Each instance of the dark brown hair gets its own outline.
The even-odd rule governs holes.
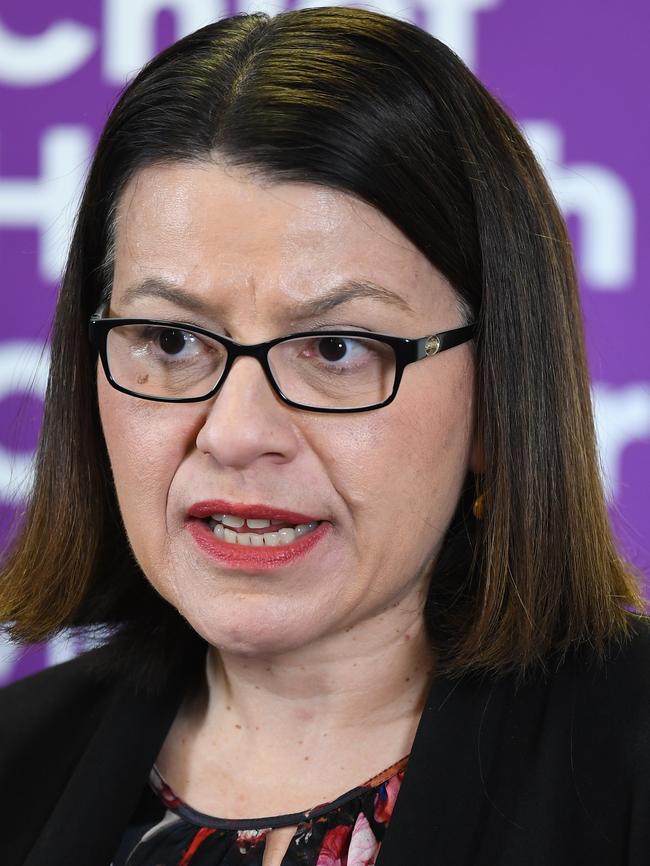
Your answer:
[[[118,199],[127,181],[142,167],[168,161],[218,161],[251,168],[270,181],[315,183],[350,193],[376,207],[400,228],[454,287],[460,302],[478,323],[476,341],[477,421],[486,462],[481,478],[469,477],[431,577],[425,619],[443,671],[524,672],[585,641],[601,656],[609,638],[628,634],[627,608],[642,609],[638,578],[616,552],[607,518],[598,467],[580,308],[570,245],[563,220],[541,171],[517,126],[453,52],[420,28],[378,13],[351,8],[323,7],[268,15],[261,13],[226,18],[183,38],[151,61],[122,94],[105,127],[87,180],[55,316],[51,368],[33,492],[22,529],[4,565],[0,586],[0,614],[14,640],[38,642],[71,625],[107,624],[113,631],[105,664],[135,674],[148,688],[157,688],[179,659],[194,661],[207,647],[179,613],[153,590],[135,562],[122,524],[99,420],[95,389],[96,361],[87,338],[87,323],[111,285],[113,220]],[[484,518],[477,521],[470,507],[478,489],[484,493]]]

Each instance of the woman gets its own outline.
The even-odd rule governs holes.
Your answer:
[[[22,793],[4,804],[3,865],[277,864],[646,864],[650,856],[649,627],[635,574],[614,552],[598,475],[579,305],[566,230],[542,175],[515,124],[448,48],[414,26],[369,11],[325,7],[269,17],[261,13],[227,18],[181,40],[152,61],[128,87],[106,125],[88,179],[56,313],[51,374],[32,503],[3,573],[0,608],[15,640],[39,641],[70,625],[111,627],[105,646],[5,689],[1,697],[2,789]]]

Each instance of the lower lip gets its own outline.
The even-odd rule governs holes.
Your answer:
[[[188,530],[202,551],[210,557],[234,569],[251,570],[270,570],[290,564],[307,555],[329,532],[331,524],[323,521],[315,530],[288,544],[275,547],[257,547],[240,545],[227,542],[216,537],[206,522],[196,518],[190,518],[186,525]]]

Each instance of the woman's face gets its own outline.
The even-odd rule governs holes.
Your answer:
[[[98,393],[101,418],[124,522],[136,558],[151,583],[212,644],[224,650],[252,655],[297,649],[365,622],[372,623],[390,608],[422,610],[431,567],[452,516],[468,469],[478,470],[474,437],[472,344],[468,343],[406,367],[396,400],[377,411],[335,415],[303,411],[284,404],[271,389],[256,358],[239,357],[217,395],[207,402],[175,404],[146,401],[114,390],[98,367]],[[176,164],[146,168],[133,178],[122,195],[117,214],[114,282],[109,316],[166,319],[193,323],[243,343],[256,343],[299,331],[333,328],[357,329],[416,338],[464,324],[452,289],[409,240],[377,210],[345,193],[311,184],[261,182],[242,170],[203,164]],[[210,524],[189,512],[216,499],[235,505],[264,505],[319,519],[316,542],[297,555],[265,565],[210,546]],[[299,312],[306,302],[328,297],[342,282],[368,280],[398,297],[389,301],[370,295],[351,298],[313,319]]]

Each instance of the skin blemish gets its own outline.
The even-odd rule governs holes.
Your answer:
[[[314,718],[315,714],[313,711],[307,709],[299,708],[295,711],[296,718],[302,721],[310,721]]]

